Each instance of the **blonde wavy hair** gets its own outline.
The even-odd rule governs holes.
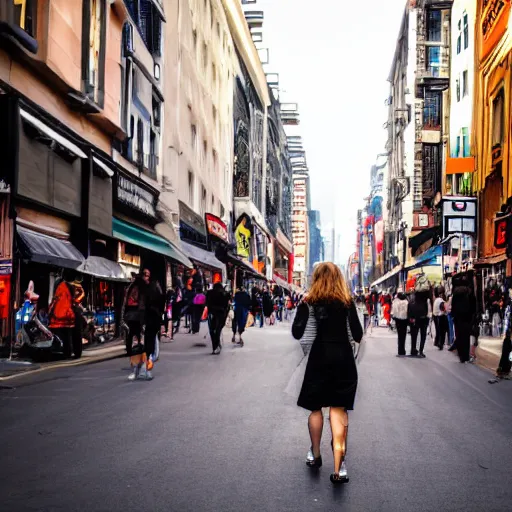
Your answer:
[[[318,264],[314,271],[312,279],[312,284],[307,294],[307,304],[313,304],[323,302],[340,302],[349,307],[352,301],[352,297],[349,289],[339,267],[330,262]]]

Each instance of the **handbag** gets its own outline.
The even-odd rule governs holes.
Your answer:
[[[253,326],[255,321],[254,316],[252,313],[249,313],[247,317],[246,328],[252,327]]]

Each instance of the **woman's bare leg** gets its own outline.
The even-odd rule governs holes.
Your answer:
[[[323,428],[323,415],[321,410],[319,411],[313,411],[310,415],[308,421],[308,425],[311,441],[313,454],[316,459],[320,456],[320,445]]]
[[[334,469],[334,473],[339,473],[341,465],[345,457],[346,451],[346,444],[348,428],[348,413],[344,408],[332,407],[330,410],[330,422],[333,441]]]

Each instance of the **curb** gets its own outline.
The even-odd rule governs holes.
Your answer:
[[[57,362],[46,366],[35,368],[33,370],[29,370],[2,377],[0,377],[0,383],[14,380],[25,376],[29,376],[48,371],[63,368],[67,368],[80,366],[84,366],[120,358],[125,355],[124,347],[118,351],[112,352],[102,355],[61,362]]]

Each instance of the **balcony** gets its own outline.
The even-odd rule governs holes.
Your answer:
[[[299,125],[300,123],[299,117],[300,117],[298,109],[298,104],[294,103],[281,103],[281,119],[284,125]]]
[[[36,13],[37,5],[32,3],[28,5],[23,4],[15,5],[13,0],[3,0],[0,4],[0,38],[5,42],[12,45],[23,51],[29,52],[36,55],[38,51],[38,44],[35,38],[36,24]]]

